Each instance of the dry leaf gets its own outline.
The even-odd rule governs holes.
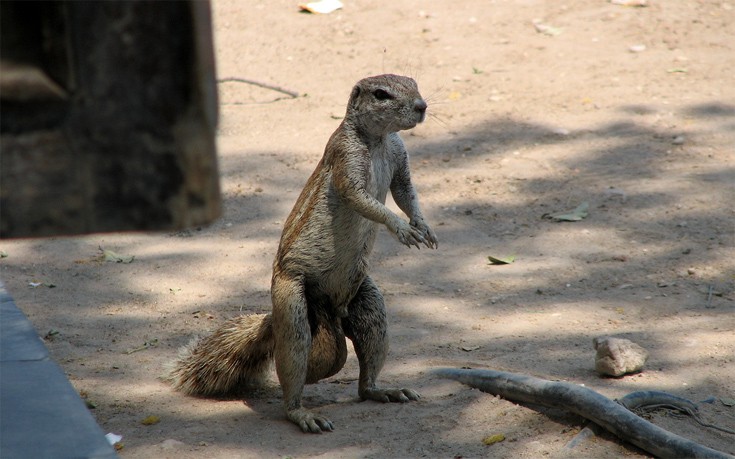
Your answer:
[[[461,349],[464,351],[469,352],[480,349],[480,346],[461,346]]]
[[[130,263],[134,260],[134,256],[121,255],[111,250],[103,249],[99,248],[102,250],[103,254],[104,261],[110,262],[123,263]]]
[[[497,265],[501,265],[513,263],[515,259],[515,256],[511,256],[500,258],[495,257],[491,256],[487,256],[490,262],[490,264]]]
[[[141,424],[146,425],[152,425],[156,424],[160,422],[160,418],[159,417],[154,415],[150,415],[141,421]]]
[[[501,434],[495,434],[484,438],[483,441],[484,444],[489,446],[490,445],[501,442],[505,440],[505,438],[504,434],[500,433]]]
[[[549,219],[550,218],[557,221],[579,221],[587,217],[588,215],[589,204],[586,201],[577,206],[574,210],[560,213],[554,214],[549,215]]]
[[[339,9],[343,8],[343,4],[338,0],[321,0],[316,2],[304,3],[298,5],[301,10],[306,11],[317,14],[328,14],[333,12]]]

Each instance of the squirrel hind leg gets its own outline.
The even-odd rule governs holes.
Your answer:
[[[274,344],[271,317],[269,313],[236,317],[224,323],[209,336],[202,338],[196,338],[180,349],[178,358],[169,364],[167,378],[175,389],[190,395],[203,396],[230,396],[239,394],[244,390],[263,386],[266,382],[273,358]]]
[[[388,352],[387,321],[386,310],[382,294],[372,279],[368,275],[363,282],[349,306],[349,315],[342,320],[345,335],[352,341],[360,366],[359,392],[362,397],[364,390],[374,387]]]
[[[357,294],[351,303],[349,309],[349,316],[343,320],[343,325],[346,336],[352,340],[359,363],[360,371],[358,393],[363,400],[373,400],[383,402],[406,402],[419,399],[420,395],[416,391],[405,388],[382,388],[377,386],[376,382],[388,352],[387,323],[386,312],[383,297],[378,288],[370,277],[366,277]]]

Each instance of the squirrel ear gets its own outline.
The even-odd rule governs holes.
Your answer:
[[[357,84],[352,90],[349,101],[350,106],[355,106],[358,97],[361,92],[361,89]]]

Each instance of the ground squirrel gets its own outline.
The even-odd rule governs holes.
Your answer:
[[[304,431],[316,433],[334,430],[331,421],[302,407],[301,398],[304,385],[334,375],[344,366],[347,353],[345,336],[352,340],[359,362],[359,394],[360,398],[388,402],[405,402],[419,399],[419,394],[412,390],[379,388],[375,384],[388,350],[386,311],[382,294],[368,273],[368,256],[372,249],[379,224],[383,224],[406,246],[437,248],[437,237],[424,220],[410,176],[407,151],[397,132],[413,128],[424,120],[427,107],[413,79],[395,75],[381,75],[363,79],[353,87],[344,119],[327,143],[323,157],[307,182],[285,224],[273,269],[271,289],[272,313],[237,317],[227,322],[208,337],[196,340],[182,350],[178,360],[173,362],[170,378],[176,389],[195,395],[226,395],[263,381],[273,357],[282,389],[287,417]],[[411,220],[406,222],[384,205],[389,189],[397,205]]]

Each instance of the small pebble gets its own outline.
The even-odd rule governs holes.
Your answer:
[[[647,0],[610,0],[610,3],[618,5],[628,6],[635,7],[643,7],[647,6]]]
[[[638,53],[642,52],[646,50],[646,46],[642,44],[635,44],[637,45],[632,45],[628,48],[630,52],[634,53]]]

